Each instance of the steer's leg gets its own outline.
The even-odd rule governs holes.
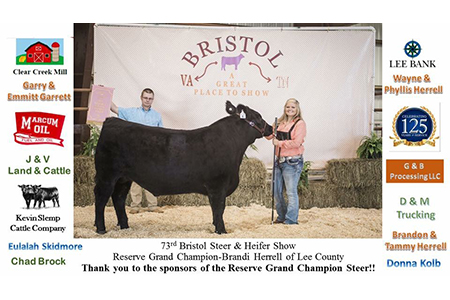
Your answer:
[[[214,190],[216,191],[211,191],[208,196],[212,210],[213,216],[213,223],[215,227],[215,233],[219,234],[226,233],[225,227],[223,219],[223,215],[225,208],[225,198],[226,200],[225,192],[221,190]]]
[[[96,185],[94,189],[95,199],[95,225],[97,229],[97,233],[102,234],[106,233],[104,214],[105,207],[113,191],[114,185],[113,181],[106,182],[108,181],[100,181],[98,179]]]
[[[125,205],[127,195],[130,189],[130,187],[132,183],[132,181],[128,181],[120,180],[116,183],[112,197],[112,198],[116,213],[118,221],[118,226],[119,224],[121,229],[129,228],[128,223],[128,219],[126,214]]]

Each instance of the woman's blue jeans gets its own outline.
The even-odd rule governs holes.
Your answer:
[[[303,155],[298,159],[287,160],[282,163],[275,162],[274,179],[274,195],[276,202],[276,210],[278,215],[277,220],[279,222],[283,222],[286,224],[298,224],[299,205],[298,192],[298,184],[303,167]],[[283,190],[285,188],[288,200],[287,204],[284,198]]]

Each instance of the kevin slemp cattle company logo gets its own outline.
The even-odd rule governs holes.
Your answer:
[[[43,187],[40,185],[35,185],[23,184],[17,186],[21,189],[22,195],[26,204],[26,209],[30,209],[33,200],[34,201],[33,208],[34,209],[46,208],[45,200],[53,203],[53,207],[60,207],[59,200],[59,193],[57,187]]]
[[[436,136],[437,124],[435,117],[430,110],[423,106],[419,107],[411,107],[405,106],[397,112],[394,118],[392,126],[394,137],[389,137],[394,140],[394,148],[400,145],[411,146],[419,146],[428,145],[435,147],[439,136]]]
[[[28,212],[21,213],[17,213],[15,217],[14,223],[10,225],[10,230],[14,232],[29,232],[52,233],[60,232],[64,233],[66,226],[61,226],[61,217],[55,214],[51,215],[48,214],[49,209],[57,209],[60,207],[59,202],[59,193],[57,187],[43,187],[39,185],[22,184],[18,186],[26,205],[22,207]],[[44,210],[48,212],[44,214]]]
[[[15,142],[24,145],[50,144],[64,147],[63,142],[64,140],[60,138],[65,118],[65,116],[61,115],[42,112],[16,112],[16,133],[14,133],[14,138]]]
[[[64,65],[64,46],[63,39],[16,39],[16,65]]]

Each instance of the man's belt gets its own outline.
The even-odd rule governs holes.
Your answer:
[[[303,156],[299,155],[297,156],[285,156],[277,157],[278,162],[281,163],[285,162],[287,160],[295,159],[299,159]]]

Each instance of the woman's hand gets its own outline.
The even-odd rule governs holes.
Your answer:
[[[272,141],[272,142],[274,146],[278,146],[279,142],[279,139],[278,141],[275,137]]]

